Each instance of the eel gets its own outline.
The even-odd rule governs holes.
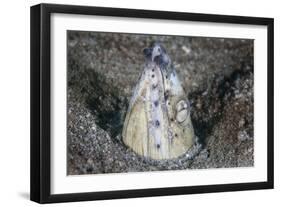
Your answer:
[[[194,145],[195,141],[194,131],[190,116],[191,107],[186,94],[170,59],[164,47],[159,43],[155,43],[151,46],[143,50],[145,58],[145,66],[135,87],[130,101],[122,131],[122,139],[125,145],[130,148],[136,153],[142,156],[157,160],[170,159],[176,158],[184,154]]]

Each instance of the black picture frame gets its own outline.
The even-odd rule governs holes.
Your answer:
[[[272,189],[274,186],[274,150],[273,144],[274,120],[274,82],[273,60],[274,28],[274,20],[270,18],[220,15],[201,14],[161,11],[110,8],[81,6],[46,4],[40,4],[31,7],[31,34],[30,38],[31,46],[31,56],[30,58],[31,66],[31,145],[30,160],[31,164],[30,183],[30,199],[35,202],[46,203],[96,200],[156,196],[203,193],[265,189]],[[267,73],[268,77],[267,88],[268,95],[267,100],[267,111],[268,115],[267,120],[267,181],[263,182],[255,182],[231,184],[210,185],[162,188],[129,190],[98,192],[91,192],[68,194],[51,194],[50,191],[50,168],[50,153],[51,145],[50,141],[51,117],[50,110],[51,92],[50,78],[51,80],[50,67],[50,33],[51,31],[50,18],[51,13],[59,13],[123,17],[143,18],[169,20],[176,20],[213,23],[225,23],[255,25],[262,25],[267,26]]]

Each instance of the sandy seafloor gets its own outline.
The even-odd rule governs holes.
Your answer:
[[[254,84],[253,75],[253,40],[193,37],[138,35],[86,32],[68,31],[68,41],[67,46],[68,50],[67,65],[68,70],[67,115],[67,171],[68,175],[103,173],[134,172],[145,171],[193,169],[243,167],[250,167],[254,165],[253,108],[253,88]],[[123,144],[121,137],[122,128],[129,101],[138,78],[144,67],[144,57],[141,51],[155,41],[162,43],[173,62],[191,104],[191,117],[194,129],[202,148],[197,150],[192,160],[185,154],[176,159],[157,161],[139,156]]]

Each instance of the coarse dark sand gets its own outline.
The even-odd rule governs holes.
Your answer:
[[[253,110],[253,40],[194,37],[187,37],[138,35],[68,31],[67,60],[68,87],[67,98],[68,103],[67,140],[67,171],[69,175],[100,173],[111,173],[144,171],[190,169],[242,167],[250,167],[254,165]],[[122,127],[128,105],[133,89],[144,66],[144,57],[141,51],[155,41],[161,42],[166,49],[173,62],[191,103],[191,116],[196,135],[201,147],[196,145],[193,149],[193,158],[185,154],[176,159],[158,161],[138,156],[124,145],[121,138]]]

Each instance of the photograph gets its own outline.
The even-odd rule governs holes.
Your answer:
[[[31,133],[30,140],[30,200],[40,203],[51,203],[194,194],[270,189],[274,189],[274,22],[274,18],[245,15],[232,15],[228,13],[200,13],[140,9],[57,4],[38,4],[31,7],[30,54]]]
[[[254,39],[247,39],[220,37],[122,33],[90,31],[66,30],[67,66],[67,105],[66,109],[67,119],[67,175],[103,174],[110,173],[132,173],[154,171],[183,170],[196,170],[222,168],[250,168],[255,166],[254,153]]]

